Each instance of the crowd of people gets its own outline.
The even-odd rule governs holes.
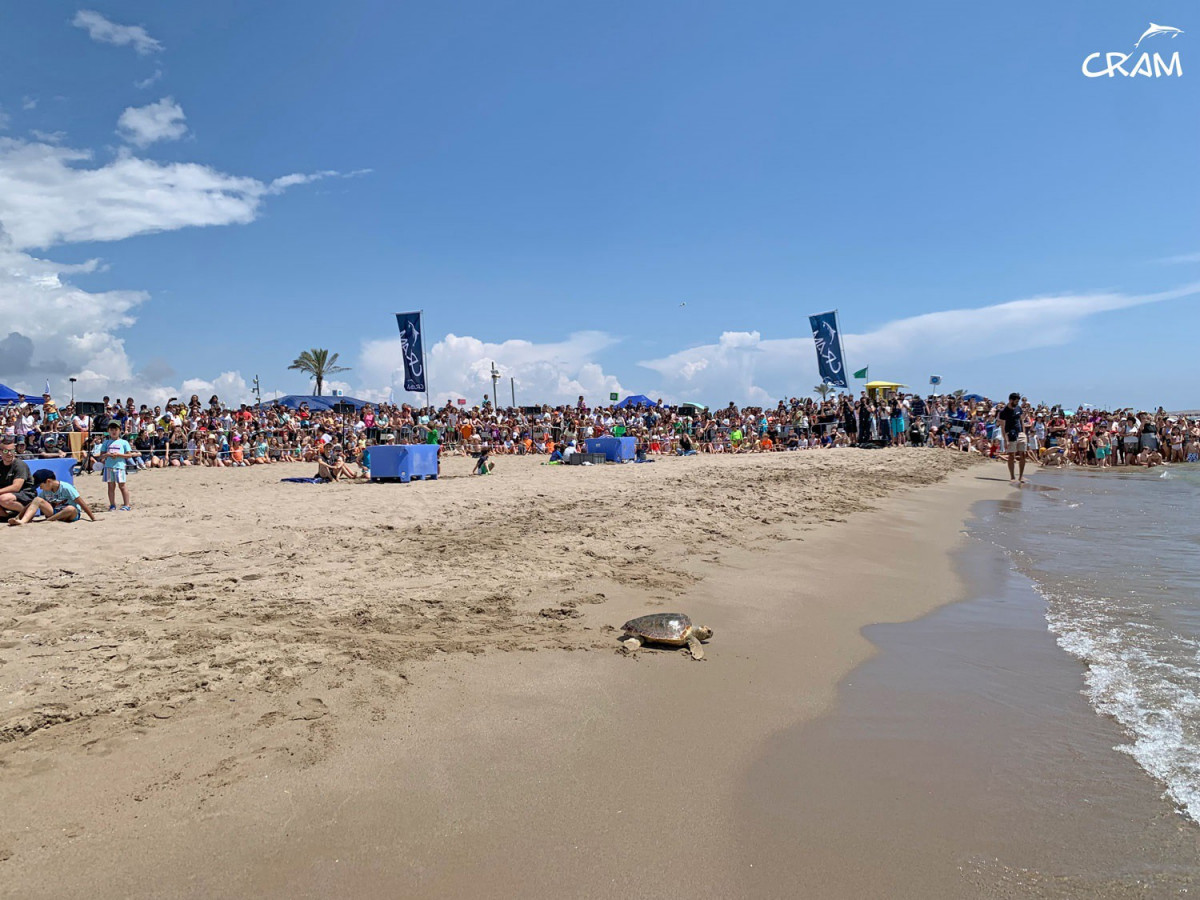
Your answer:
[[[488,460],[482,471],[490,471],[497,455],[540,455],[560,459],[595,436],[634,437],[639,457],[666,454],[775,452],[853,446],[926,446],[1010,458],[1019,445],[1022,463],[1108,467],[1200,461],[1200,417],[1128,409],[1100,410],[1031,403],[1018,394],[1008,403],[970,396],[893,393],[878,397],[842,393],[821,398],[792,398],[767,407],[729,405],[712,410],[696,405],[590,406],[582,396],[572,405],[498,408],[488,401],[470,408],[461,401],[421,409],[410,405],[333,403],[330,409],[293,408],[274,403],[224,404],[217,395],[157,406],[105,397],[94,416],[69,403],[61,410],[49,394],[0,407],[0,437],[16,462],[74,456],[84,473],[100,471],[108,484],[110,508],[117,509],[115,491],[121,491],[122,508],[130,507],[124,474],[130,469],[186,467],[241,467],[295,463],[317,464],[320,479],[365,478],[370,446],[384,444],[434,443],[442,454],[468,455]],[[0,487],[0,510],[13,512],[12,486]],[[0,480],[10,473],[0,460]]]

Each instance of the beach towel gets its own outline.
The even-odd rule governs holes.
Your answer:
[[[314,477],[290,477],[280,479],[281,482],[313,484],[322,484],[327,483],[328,480]]]

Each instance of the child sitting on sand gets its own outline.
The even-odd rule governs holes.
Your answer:
[[[220,445],[215,435],[209,435],[204,445],[202,453],[202,458],[204,465],[212,467],[224,467],[226,464],[221,456]]]
[[[92,522],[96,521],[92,510],[73,485],[59,481],[55,473],[48,469],[41,469],[33,472],[33,483],[37,491],[37,496],[26,507],[20,516],[9,519],[8,524],[13,527],[29,523],[40,511],[44,522],[58,521],[67,523],[77,521],[84,512]]]
[[[489,474],[494,470],[495,464],[489,461],[489,450],[485,447],[479,455],[475,466],[470,475],[485,475]]]
[[[1148,446],[1138,454],[1136,464],[1149,468],[1163,464],[1164,460],[1163,456],[1159,451],[1150,449]]]
[[[244,457],[241,435],[234,435],[231,440],[230,453],[230,462],[233,467],[244,467],[248,465]]]
[[[369,477],[367,471],[357,470],[345,459],[341,445],[332,443],[328,447],[325,457],[318,459],[318,471],[316,477],[330,481],[338,481],[344,478],[351,480]]]

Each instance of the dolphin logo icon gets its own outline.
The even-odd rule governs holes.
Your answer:
[[[1144,32],[1135,44],[1135,49],[1139,47],[1142,41],[1149,37],[1160,35],[1169,35],[1173,38],[1180,34],[1184,33],[1181,29],[1169,26],[1159,25],[1151,22],[1148,29]]]

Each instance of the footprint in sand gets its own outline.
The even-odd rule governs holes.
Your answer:
[[[319,698],[308,698],[298,701],[299,711],[289,718],[293,720],[313,720],[318,719],[326,715],[328,710],[323,701]]]

